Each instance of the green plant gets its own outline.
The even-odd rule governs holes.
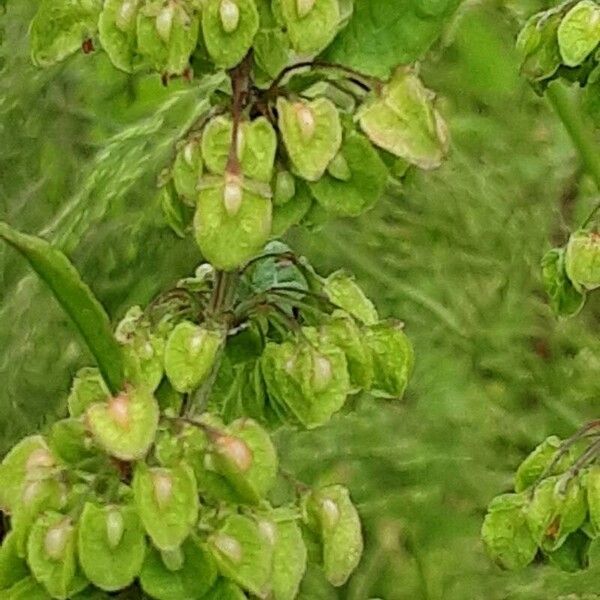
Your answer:
[[[495,498],[489,506],[482,530],[483,540],[492,558],[501,566],[508,569],[519,569],[529,564],[538,556],[568,573],[591,567],[596,569],[599,543],[598,503],[600,499],[597,459],[600,455],[599,421],[591,421],[564,442],[555,436],[548,437],[519,466],[514,479],[514,490]],[[597,100],[600,50],[600,7],[595,1],[565,2],[559,6],[535,15],[526,23],[517,40],[517,47],[522,59],[522,71],[539,94],[546,93],[568,132],[587,172],[600,191],[600,162],[595,138],[588,124],[588,116],[581,113],[562,83],[577,83],[584,91],[586,104],[594,117],[594,104]],[[599,206],[595,206],[577,230],[571,233],[565,246],[550,249],[542,259],[542,279],[552,310],[559,319],[573,317],[581,311],[588,295],[600,286],[600,249],[597,216]]]
[[[8,597],[101,598],[106,593],[142,594],[159,599],[271,597],[295,598],[309,562],[334,586],[343,586],[359,562],[363,545],[359,516],[344,486],[332,485],[312,489],[278,468],[278,457],[269,432],[283,426],[313,430],[350,405],[348,397],[364,393],[384,398],[402,398],[413,366],[413,350],[400,322],[382,319],[350,275],[338,271],[325,279],[277,238],[295,224],[315,227],[334,216],[356,216],[374,206],[391,180],[400,180],[411,166],[429,169],[439,166],[447,150],[447,132],[432,96],[395,48],[397,30],[388,26],[374,39],[381,18],[396,16],[394,2],[383,2],[372,11],[366,1],[310,0],[169,0],[43,1],[30,26],[31,56],[36,65],[47,67],[81,50],[92,54],[99,42],[116,68],[126,72],[157,71],[166,86],[175,77],[194,84],[211,77],[209,108],[177,144],[173,163],[158,177],[163,213],[177,236],[192,234],[207,262],[144,307],[132,307],[113,332],[106,313],[64,254],[46,242],[0,223],[0,237],[24,255],[69,314],[97,362],[76,375],[68,401],[69,417],[53,423],[46,433],[25,438],[8,453],[0,467],[0,506],[11,522],[0,552],[0,587]],[[429,24],[412,43],[424,48],[454,2],[421,2],[413,18]],[[373,58],[381,42],[386,51]]]

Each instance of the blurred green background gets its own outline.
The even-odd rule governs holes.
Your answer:
[[[585,420],[598,416],[600,345],[597,335],[600,305],[593,296],[581,317],[560,324],[552,317],[541,289],[538,261],[551,243],[561,243],[597,198],[561,125],[544,100],[537,97],[519,77],[513,41],[524,18],[543,5],[532,0],[506,2],[465,1],[421,66],[422,77],[437,92],[452,135],[452,154],[443,169],[411,175],[401,191],[358,220],[334,222],[319,232],[294,231],[288,239],[324,272],[343,266],[353,271],[384,313],[402,318],[417,350],[417,369],[403,403],[364,404],[355,415],[336,418],[325,430],[278,439],[286,465],[306,481],[335,480],[349,485],[365,522],[367,549],[361,568],[341,592],[322,588],[316,576],[306,578],[303,599],[472,600],[598,599],[600,574],[562,575],[538,565],[520,573],[503,573],[485,557],[479,538],[480,523],[490,498],[510,488],[513,470],[536,443],[551,433],[566,436]],[[156,175],[170,159],[173,143],[204,109],[202,89],[175,84],[163,89],[157,77],[131,78],[116,72],[102,54],[77,58],[43,73],[28,64],[27,25],[37,3],[30,0],[9,0],[0,22],[0,218],[23,230],[47,236],[66,250],[116,320],[129,304],[146,302],[164,286],[191,272],[201,259],[191,242],[178,239],[165,224],[153,190]],[[0,455],[17,438],[62,413],[70,379],[77,368],[90,360],[52,297],[12,252],[0,247]]]

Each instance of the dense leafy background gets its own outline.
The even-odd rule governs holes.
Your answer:
[[[559,243],[595,199],[563,130],[543,100],[535,96],[519,78],[512,44],[523,17],[541,6],[531,1],[465,3],[423,62],[422,75],[438,92],[454,138],[451,158],[439,172],[411,176],[402,193],[389,197],[363,219],[335,222],[319,233],[294,232],[290,239],[325,271],[344,265],[354,271],[385,313],[403,317],[417,350],[417,371],[403,404],[365,404],[351,417],[339,417],[325,430],[295,437],[279,436],[286,463],[304,479],[347,481],[366,521],[368,549],[360,571],[338,595],[307,580],[305,599],[331,598],[405,600],[596,598],[598,574],[563,576],[538,566],[519,574],[502,574],[484,555],[477,535],[485,506],[494,495],[510,487],[511,472],[531,447],[548,433],[567,435],[581,422],[597,414],[599,391],[598,301],[589,303],[583,315],[572,322],[556,323],[541,292],[538,263],[550,241]],[[145,302],[164,286],[192,270],[199,257],[193,245],[174,236],[163,221],[154,192],[154,177],[169,157],[173,140],[206,110],[204,89],[173,86],[166,91],[156,78],[131,79],[116,73],[103,56],[81,57],[44,73],[29,66],[26,27],[37,2],[8,0],[6,14],[0,18],[0,218],[21,229],[46,235],[66,249],[114,319],[132,302]],[[90,360],[65,315],[13,251],[1,248],[0,265],[0,454],[19,436],[62,411],[69,381],[75,369]],[[423,16],[423,6],[448,8],[449,2],[400,2],[410,14]],[[352,62],[353,43],[341,40],[332,52]],[[424,51],[440,31],[432,31],[418,50]]]

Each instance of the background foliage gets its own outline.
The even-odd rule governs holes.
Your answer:
[[[568,436],[583,421],[597,415],[600,307],[594,296],[581,317],[567,323],[554,321],[541,290],[538,261],[550,244],[564,242],[569,226],[580,221],[595,199],[559,121],[519,76],[513,44],[523,18],[543,5],[529,0],[464,2],[422,64],[422,74],[429,87],[438,90],[453,138],[451,158],[439,172],[411,176],[404,187],[359,220],[337,222],[318,232],[294,231],[291,241],[326,272],[341,263],[353,270],[385,314],[401,315],[417,349],[417,369],[403,405],[366,404],[352,417],[339,416],[326,430],[290,437],[283,431],[279,440],[287,467],[304,479],[347,482],[366,522],[368,547],[361,568],[338,597],[358,600],[378,596],[387,600],[422,600],[596,598],[598,572],[568,577],[538,566],[519,574],[504,574],[484,556],[478,533],[487,501],[508,487],[516,465],[538,441],[551,433]],[[103,56],[81,57],[46,72],[29,65],[26,28],[37,2],[9,0],[0,22],[0,218],[25,231],[43,234],[66,250],[116,320],[131,303],[146,302],[161,288],[191,271],[200,258],[190,242],[178,239],[164,223],[154,190],[155,177],[170,156],[174,139],[206,110],[203,89],[175,83],[165,90],[156,76],[132,78],[117,73]],[[74,331],[48,293],[13,252],[0,247],[0,453],[23,434],[63,412],[68,383],[77,367],[89,361]],[[306,599],[332,598],[308,579],[304,593]],[[351,45],[333,52],[352,52]]]

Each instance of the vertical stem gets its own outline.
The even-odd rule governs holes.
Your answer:
[[[547,97],[566,129],[579,155],[587,172],[593,179],[600,192],[600,149],[597,144],[592,133],[593,129],[586,123],[580,108],[571,97],[566,88],[561,84],[557,82],[550,85],[547,90]]]

